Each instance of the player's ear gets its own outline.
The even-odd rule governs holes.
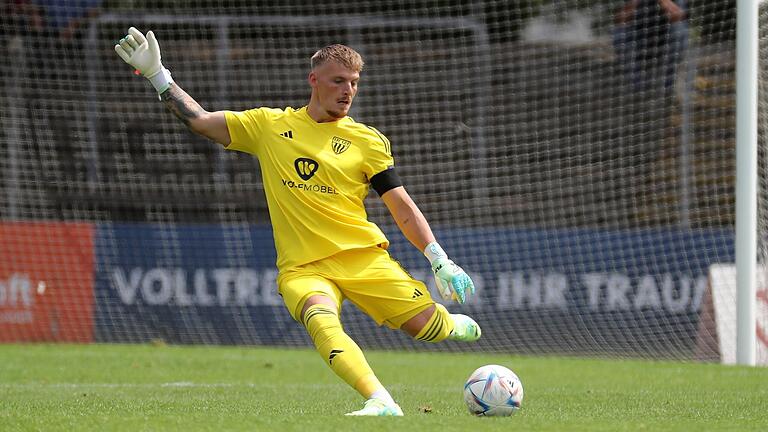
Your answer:
[[[317,76],[314,71],[310,71],[309,75],[307,80],[310,86],[310,87],[315,88],[317,84]]]

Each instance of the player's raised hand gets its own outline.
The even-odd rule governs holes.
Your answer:
[[[162,66],[161,56],[158,42],[153,32],[149,31],[146,36],[134,27],[131,27],[127,35],[121,39],[114,47],[116,52],[122,59],[150,81],[160,94],[167,89],[173,81],[170,77],[170,72]]]
[[[161,56],[158,43],[152,31],[148,32],[146,37],[136,27],[131,27],[127,35],[120,40],[115,46],[115,50],[122,59],[145,77],[150,78],[160,72],[162,68],[161,60]]]
[[[444,300],[455,300],[462,304],[465,303],[468,296],[475,293],[474,285],[471,279],[465,271],[451,260],[437,243],[430,243],[424,251],[425,255],[430,260],[435,279],[436,285],[440,294]]]

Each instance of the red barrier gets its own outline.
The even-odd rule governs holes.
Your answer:
[[[94,277],[94,225],[84,223],[59,223],[12,222],[0,224],[0,342],[89,342],[93,341]]]

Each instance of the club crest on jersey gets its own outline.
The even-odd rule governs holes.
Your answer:
[[[331,141],[331,145],[333,150],[335,154],[341,154],[347,150],[351,144],[351,141],[342,138],[337,136],[334,136]]]
[[[307,181],[315,174],[319,167],[319,164],[315,160],[307,158],[297,158],[294,163],[295,168],[297,173],[302,180]]]

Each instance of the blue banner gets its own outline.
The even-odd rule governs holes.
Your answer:
[[[156,339],[176,343],[237,344],[280,344],[285,340],[305,340],[304,332],[285,311],[276,289],[275,251],[270,227],[202,225],[172,226],[133,224],[107,224],[98,226],[96,243],[97,257],[96,294],[96,340],[114,342],[144,342]]]
[[[734,261],[732,230],[680,230],[670,229],[609,231],[578,229],[472,229],[437,230],[436,235],[450,256],[471,274],[479,291],[467,305],[447,305],[451,311],[471,313],[485,329],[481,347],[521,352],[645,352],[692,348],[710,263]],[[98,226],[96,242],[96,341],[141,342],[156,339],[177,343],[263,344],[272,345],[309,343],[302,327],[290,318],[276,290],[275,252],[270,226],[105,224]],[[375,325],[352,307],[344,306],[345,329],[363,345],[400,346],[413,344],[408,338]],[[426,282],[437,300],[428,263],[396,230],[389,229],[390,252],[413,276]]]

